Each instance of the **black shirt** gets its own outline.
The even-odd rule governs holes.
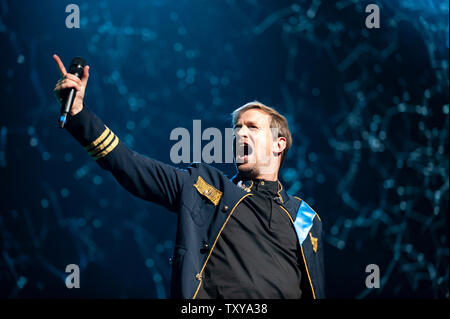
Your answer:
[[[282,200],[279,192],[281,185],[278,181],[255,180],[242,183],[255,195],[246,197],[237,207],[229,219],[222,232],[211,255],[208,263],[204,271],[201,287],[197,298],[274,298],[301,298],[301,292],[300,286],[301,276],[299,261],[299,243],[293,226],[288,213],[280,207]]]

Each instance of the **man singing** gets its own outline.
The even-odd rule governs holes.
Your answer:
[[[171,294],[173,298],[215,298],[270,298],[275,299],[324,298],[324,277],[322,231],[321,220],[311,207],[300,198],[288,195],[278,179],[278,173],[292,142],[287,120],[274,109],[256,101],[248,103],[232,112],[234,134],[234,157],[238,173],[230,180],[220,171],[206,164],[194,163],[185,171],[141,155],[127,148],[103,122],[82,103],[89,75],[89,66],[85,67],[82,79],[68,73],[58,55],[53,55],[62,76],[55,86],[54,92],[61,103],[60,91],[75,87],[77,93],[65,127],[103,169],[110,171],[122,186],[137,197],[160,204],[178,214],[177,232],[172,267]]]

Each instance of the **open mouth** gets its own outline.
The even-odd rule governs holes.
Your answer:
[[[245,143],[239,143],[236,148],[236,155],[235,153],[236,163],[239,164],[240,164],[248,162],[249,155],[251,155],[253,151],[252,147],[249,144]]]

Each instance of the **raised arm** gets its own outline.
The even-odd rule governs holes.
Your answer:
[[[57,98],[61,102],[61,91],[68,88],[77,88],[77,94],[71,111],[67,119],[66,128],[102,168],[111,172],[116,179],[124,188],[137,197],[160,204],[175,212],[179,210],[179,201],[183,185],[191,179],[188,171],[179,169],[142,155],[129,149],[95,114],[84,105],[83,100],[88,77],[88,66],[81,80],[67,73],[60,59],[55,54],[54,58],[60,70],[62,77],[57,83],[54,91]]]

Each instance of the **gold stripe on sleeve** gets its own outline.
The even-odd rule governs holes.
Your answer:
[[[112,143],[105,149],[94,157],[95,161],[96,160],[107,155],[108,154],[118,145],[119,141],[119,139],[114,134],[114,139]]]
[[[88,152],[91,156],[96,156],[94,155],[104,150],[111,142],[114,139],[115,135],[111,130],[110,133],[107,137],[107,138],[103,140],[100,144],[92,149]]]
[[[89,151],[93,148],[97,146],[100,142],[104,140],[105,137],[109,134],[110,130],[106,125],[105,128],[105,129],[101,135],[95,140],[92,143],[85,147],[86,152],[87,151]]]

